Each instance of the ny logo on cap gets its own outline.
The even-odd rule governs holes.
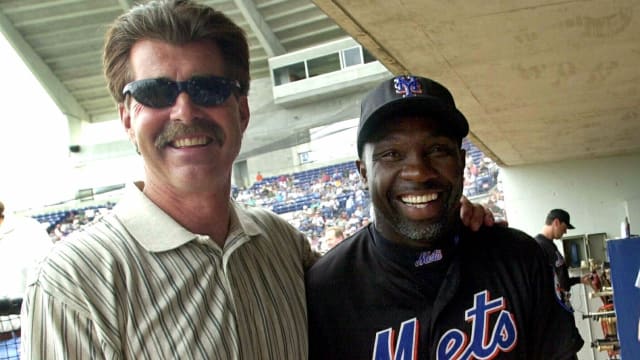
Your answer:
[[[394,85],[396,94],[400,94],[404,97],[402,98],[414,96],[424,93],[423,92],[422,86],[418,79],[412,76],[400,76],[395,78],[394,79]]]

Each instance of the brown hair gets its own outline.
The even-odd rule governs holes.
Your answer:
[[[191,0],[157,0],[133,7],[130,11],[118,17],[111,25],[106,33],[103,54],[103,66],[108,88],[113,98],[120,104],[125,100],[121,92],[127,83],[133,80],[133,75],[129,66],[129,57],[131,49],[138,40],[146,38],[159,40],[178,45],[198,41],[211,41],[217,45],[222,53],[226,77],[239,81],[241,87],[240,94],[244,95],[248,94],[250,81],[249,66],[249,50],[245,32],[221,12]]]
[[[338,226],[334,226],[327,228],[325,231],[325,235],[330,231],[334,232],[333,233],[333,237],[335,238],[340,237],[344,237],[344,231],[342,227]]]

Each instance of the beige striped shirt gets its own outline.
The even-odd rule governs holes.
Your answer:
[[[28,286],[22,313],[22,359],[306,359],[308,352],[304,272],[316,258],[304,236],[277,215],[260,209],[244,209],[232,202],[232,217],[230,231],[223,249],[207,236],[193,234],[178,224],[133,186],[112,212],[73,236],[56,244]]]

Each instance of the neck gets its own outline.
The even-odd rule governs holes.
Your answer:
[[[541,233],[543,235],[548,239],[553,240],[553,235],[551,226],[545,225],[542,230]]]
[[[186,229],[196,234],[207,235],[221,246],[223,246],[229,230],[230,215],[230,188],[218,189],[218,191],[196,192],[181,192],[169,187],[160,187],[150,184],[146,184],[143,190],[146,196]]]
[[[427,229],[417,229],[422,231],[421,238],[413,237],[387,222],[374,221],[374,226],[380,234],[393,243],[418,251],[429,250],[443,247],[453,242],[453,238],[457,233],[459,229],[456,219],[451,224],[438,226],[433,226]],[[414,230],[407,228],[407,232]],[[380,216],[375,217],[380,218]]]

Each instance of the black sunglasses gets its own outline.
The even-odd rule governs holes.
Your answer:
[[[178,96],[182,91],[186,91],[193,103],[200,106],[215,106],[224,103],[234,90],[240,90],[240,85],[238,81],[216,76],[194,77],[188,80],[178,82],[163,78],[145,79],[131,82],[126,85],[123,90],[123,95],[131,94],[136,101],[146,106],[153,108],[163,108],[171,106],[175,103]]]

